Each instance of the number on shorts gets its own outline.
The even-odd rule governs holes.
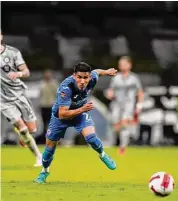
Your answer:
[[[84,113],[84,114],[86,117],[86,121],[90,120],[89,119],[89,114],[88,113]]]

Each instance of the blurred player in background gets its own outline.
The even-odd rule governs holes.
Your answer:
[[[40,91],[40,105],[43,122],[44,127],[43,132],[43,137],[46,134],[47,130],[51,115],[51,108],[54,102],[55,102],[56,96],[56,91],[58,87],[58,82],[53,78],[53,74],[51,70],[47,69],[44,72],[43,78],[41,82]]]
[[[137,124],[138,120],[138,115],[140,114],[142,106],[143,96],[143,91],[140,79],[139,78],[135,73],[131,72],[132,64],[130,57],[126,56],[120,58],[118,62],[118,67],[120,71],[121,72],[118,72],[116,76],[112,78],[109,89],[107,91],[106,95],[108,99],[112,100],[111,103],[111,115],[112,123],[117,134],[118,133],[119,133],[120,141],[120,145],[119,154],[122,155],[124,154],[126,146],[129,144],[129,140],[131,136],[134,123],[135,124]]]
[[[14,126],[16,131],[19,135],[21,143],[26,145],[32,152],[36,157],[36,162],[33,166],[41,166],[41,154],[36,144],[36,143],[31,134],[35,132],[37,128],[36,123],[36,117],[31,104],[26,95],[25,91],[27,87],[21,80],[21,78],[29,77],[30,73],[28,68],[25,63],[19,50],[13,47],[6,45],[0,44],[0,50],[1,54],[0,56],[1,64],[0,62],[1,72],[0,76],[1,86],[1,112],[10,123]],[[1,43],[3,37],[1,32],[0,37]]]
[[[57,143],[60,139],[64,137],[67,127],[74,127],[77,131],[79,133],[83,135],[86,141],[95,151],[99,153],[99,157],[101,160],[109,169],[114,170],[116,166],[115,162],[104,152],[102,144],[99,138],[97,137],[93,121],[91,117],[90,110],[94,109],[94,105],[90,102],[88,102],[88,96],[90,92],[96,84],[99,76],[106,75],[115,76],[117,71],[114,69],[102,70],[98,69],[98,70],[91,71],[91,67],[87,64],[83,62],[79,62],[74,68],[74,73],[70,76],[65,79],[60,85],[57,91],[57,95],[56,100],[52,108],[52,114],[47,134],[46,135],[46,147],[44,151],[42,159],[43,167],[41,172],[35,181],[35,182],[40,183],[45,183],[46,179],[49,174],[49,167],[53,159]]]

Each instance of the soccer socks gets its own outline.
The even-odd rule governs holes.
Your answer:
[[[29,132],[28,128],[26,128],[24,129],[19,131],[20,135],[20,139],[25,143],[35,156],[39,158],[41,157],[41,154],[38,148],[34,139],[30,133]]]
[[[95,133],[94,133],[92,134],[91,134],[87,136],[85,136],[85,140],[89,145],[90,143],[90,146],[102,156],[105,154],[103,148],[103,146],[100,139],[97,137]]]
[[[42,172],[49,172],[49,167],[53,159],[53,157],[56,147],[49,147],[47,145],[43,153],[42,160],[43,168]]]

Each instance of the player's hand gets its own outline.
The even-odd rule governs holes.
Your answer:
[[[21,77],[21,73],[20,75],[21,72],[10,72],[9,74],[8,72],[8,77],[12,80],[16,80],[16,79]]]
[[[106,70],[107,75],[111,76],[115,76],[117,72],[117,70],[113,68],[109,68],[111,69]]]
[[[92,102],[88,102],[90,103],[85,103],[87,104],[83,105],[82,110],[83,108],[83,112],[86,112],[91,110],[94,109],[94,106]]]

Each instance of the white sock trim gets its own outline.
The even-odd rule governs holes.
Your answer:
[[[49,172],[49,166],[48,168],[44,168],[44,166],[41,172]]]
[[[99,155],[102,157],[104,157],[105,153],[104,151]]]

